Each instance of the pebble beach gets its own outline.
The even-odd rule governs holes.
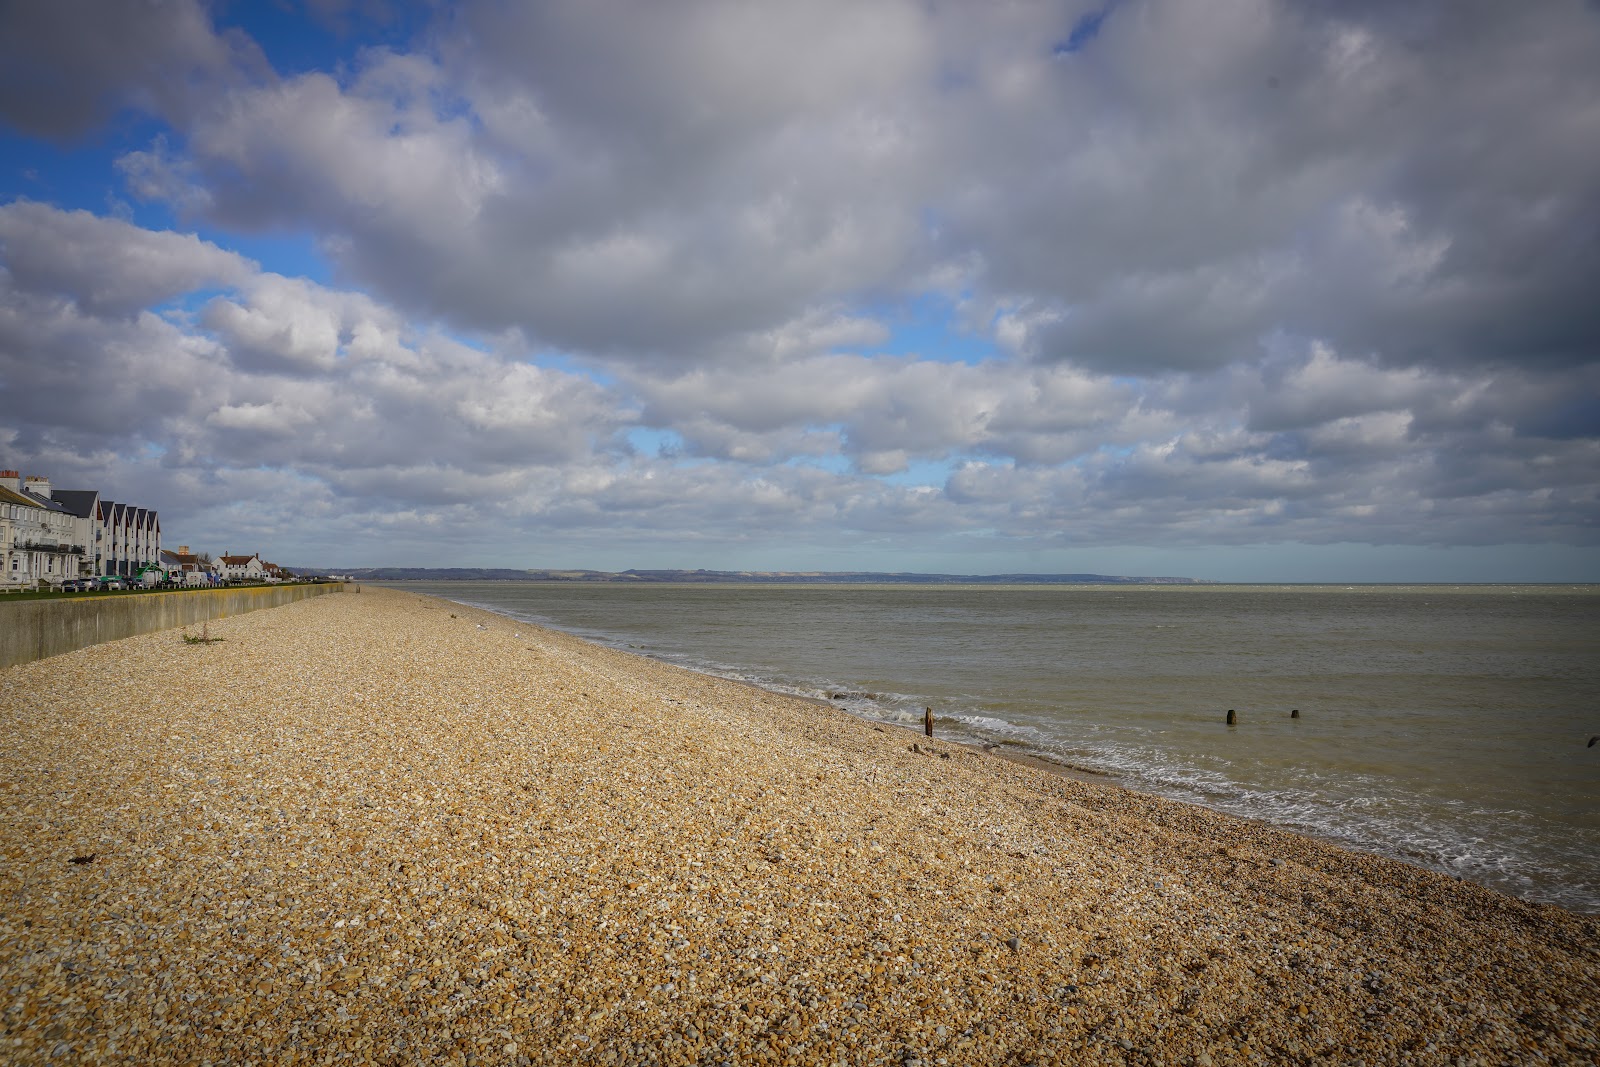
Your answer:
[[[370,587],[213,622],[202,644],[166,630],[0,671],[0,1063],[455,1064],[964,1064],[1593,1063],[1600,1058],[1600,921],[1389,860],[1356,853],[1262,825],[858,720],[832,708],[687,671],[446,601]]]

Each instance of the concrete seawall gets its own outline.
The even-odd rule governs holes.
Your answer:
[[[143,594],[79,599],[0,601],[0,668],[58,655],[91,645],[157,631],[191,625],[344,590],[345,583],[151,592]]]

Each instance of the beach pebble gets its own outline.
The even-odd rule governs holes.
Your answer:
[[[5,826],[0,881],[0,1061],[113,1063],[851,1064],[1153,1062],[1585,1062],[1597,1047],[1599,934],[1593,920],[1204,809],[1071,778],[950,744],[958,761],[907,760],[907,735],[851,718],[837,707],[784,697],[539,629],[511,632],[501,617],[449,604],[474,626],[437,627],[440,602],[369,585],[363,596],[326,596],[210,623],[222,641],[207,660],[171,656],[174,633],[144,635],[1,671],[0,824]]]

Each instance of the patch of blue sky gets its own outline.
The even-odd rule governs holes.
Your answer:
[[[1125,459],[1132,457],[1138,450],[1137,446],[1122,444],[1100,444],[1096,450],[1096,455]]]
[[[902,487],[930,487],[939,488],[944,486],[958,463],[954,458],[941,460],[912,460],[905,470],[893,474],[880,476],[878,480],[886,484]]]
[[[224,230],[208,224],[192,228],[201,239],[255,261],[264,270],[290,278],[303,278],[328,288],[340,288],[333,265],[323,254],[315,237],[308,231],[270,231],[255,233]]]
[[[129,197],[115,160],[131,151],[143,151],[166,128],[156,122],[124,114],[92,135],[65,143],[23,135],[0,126],[0,203],[25,199],[45,203],[64,210],[85,210],[101,216],[114,215],[148,228],[170,229],[170,213],[164,205],[141,203]]]
[[[629,444],[642,456],[678,459],[684,451],[684,441],[676,432],[642,427],[632,427],[624,435]]]
[[[861,312],[885,324],[890,330],[890,337],[881,344],[858,349],[862,355],[885,355],[910,356],[925,360],[973,365],[996,358],[999,354],[992,337],[974,333],[958,322],[955,304],[943,294],[926,293],[900,305],[862,308]]]
[[[522,356],[522,361],[539,368],[584,378],[602,387],[610,388],[618,385],[618,378],[613,374],[581,359],[569,352],[551,349],[532,349]],[[460,343],[483,347],[463,338]]]
[[[143,201],[131,195],[116,161],[129,152],[146,150],[166,129],[157,122],[123,115],[93,137],[66,145],[0,130],[0,204],[27,199],[67,211],[84,210],[101,217],[115,217],[148,230],[197,234],[202,239],[256,261],[265,269],[290,277],[304,277],[324,285],[332,284],[334,272],[309,232],[240,232],[225,230],[199,219],[182,217],[163,201]]]
[[[378,46],[404,50],[433,16],[433,4],[350,5],[340,13],[319,18],[318,5],[302,3],[256,3],[223,4],[215,10],[218,32],[232,28],[243,31],[257,43],[277,73],[287,77],[313,71],[334,71],[349,64],[361,51]],[[377,13],[368,18],[366,11]]]
[[[816,456],[797,456],[789,458],[784,465],[791,467],[800,467],[820,470],[837,475],[848,475],[854,470],[852,462],[847,456],[839,454]]]
[[[187,328],[192,328],[206,304],[217,298],[230,299],[236,297],[236,292],[229,288],[217,287],[206,287],[189,291],[176,298],[150,307],[149,311],[171,322],[177,323]]]
[[[1052,50],[1055,55],[1068,55],[1083,51],[1100,33],[1105,21],[1117,4],[1117,0],[1110,0],[1105,6],[1098,10],[1083,15],[1075,22],[1066,39],[1057,43]]]

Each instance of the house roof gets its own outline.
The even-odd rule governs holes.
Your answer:
[[[52,499],[61,504],[63,509],[80,518],[89,518],[98,501],[98,490],[53,490]]]
[[[64,514],[71,514],[62,505],[51,499],[37,495],[24,489],[20,494],[14,494],[23,498],[25,502],[44,510]]]
[[[0,486],[0,502],[36,507],[40,506],[39,502],[29,496],[11,489],[5,486]]]
[[[229,565],[242,566],[247,564],[252,560],[258,558],[253,555],[238,555],[228,556],[226,555],[221,557],[222,562]]]

